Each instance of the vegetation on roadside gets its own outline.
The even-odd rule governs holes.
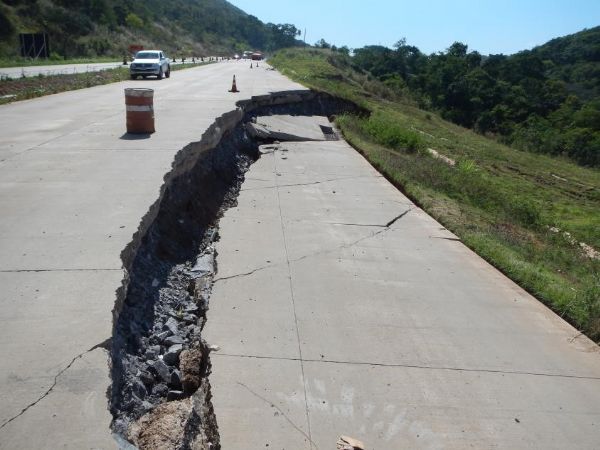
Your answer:
[[[566,156],[583,165],[600,167],[600,26],[574,34],[555,39],[541,46],[512,55],[482,55],[476,51],[469,51],[467,45],[456,42],[445,51],[429,55],[401,40],[392,49],[381,46],[369,46],[355,50],[352,58],[346,56],[347,61],[358,71],[365,71],[397,92],[410,92],[423,108],[436,110],[446,119],[484,134],[497,137],[504,143],[532,152]]]
[[[135,44],[150,48],[162,48],[169,56],[207,56],[255,49],[270,50],[294,45],[299,32],[292,24],[265,24],[255,17],[247,14],[224,0],[129,0],[125,1],[111,0],[3,0],[0,4],[0,58],[15,58],[19,53],[19,33],[44,32],[48,34],[52,59],[109,56],[120,58],[128,51],[129,45]]]
[[[47,76],[43,75],[32,77],[12,79],[4,79],[0,80],[0,105],[16,101],[28,99],[74,90],[128,80],[130,79],[130,75],[128,66],[118,67],[119,68],[100,71],[74,74],[52,75]],[[191,63],[189,64],[180,64],[171,66],[171,71],[181,70],[203,65],[209,63]]]
[[[328,50],[306,49],[286,49],[278,52],[269,62],[283,73],[311,88],[351,100],[370,111],[370,116],[345,115],[337,118],[337,123],[347,140],[379,170],[426,211],[461,238],[463,242],[593,339],[600,340],[600,254],[594,250],[600,249],[600,170],[578,166],[568,159],[520,151],[447,121],[437,114],[419,109],[419,101],[407,90],[355,69],[345,54]]]

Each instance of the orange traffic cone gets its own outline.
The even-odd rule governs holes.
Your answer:
[[[233,79],[233,81],[231,90],[229,92],[233,93],[237,93],[240,92],[237,88],[236,82],[236,78],[234,74]]]

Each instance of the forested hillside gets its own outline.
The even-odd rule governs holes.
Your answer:
[[[461,43],[455,43],[444,52],[427,55],[402,40],[392,49],[380,46],[370,46],[355,50],[351,63],[354,67],[368,72],[399,93],[416,97],[421,106],[439,111],[444,118],[482,133],[500,136],[504,142],[525,150],[555,155],[565,155],[584,165],[600,166],[600,26],[576,34],[553,40],[542,46],[512,55],[482,55]]]
[[[18,55],[18,32],[47,32],[50,37],[50,47],[55,57],[122,56],[130,44],[140,44],[146,47],[160,47],[172,54],[200,55],[212,52],[227,52],[254,49],[270,50],[295,45],[298,30],[292,25],[265,24],[255,17],[249,15],[224,0],[8,0],[1,0],[0,5],[0,56],[6,57]]]

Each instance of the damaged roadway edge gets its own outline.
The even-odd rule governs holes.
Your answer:
[[[150,207],[132,241],[121,254],[125,276],[119,289],[113,315],[113,334],[111,352],[111,377],[110,408],[113,415],[112,429],[121,448],[220,449],[217,425],[212,405],[208,378],[211,368],[209,353],[210,349],[201,337],[216,269],[216,254],[213,244],[218,238],[218,222],[226,209],[234,206],[246,171],[259,156],[258,141],[249,137],[244,125],[259,115],[281,114],[330,116],[343,112],[366,113],[353,104],[324,94],[309,91],[285,91],[238,102],[238,108],[216,119],[197,143],[190,144],[177,153],[171,170],[165,177],[158,200]]]

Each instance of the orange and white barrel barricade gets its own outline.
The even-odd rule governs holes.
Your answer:
[[[154,133],[155,131],[153,101],[154,89],[140,88],[125,88],[126,120],[127,132],[140,134],[145,133]]]

